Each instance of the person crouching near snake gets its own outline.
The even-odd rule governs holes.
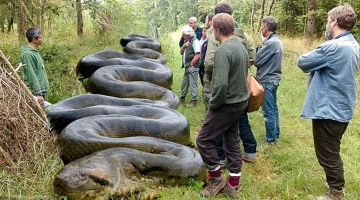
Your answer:
[[[220,45],[215,51],[212,84],[212,93],[209,102],[209,109],[206,115],[201,129],[198,134],[196,141],[200,154],[208,170],[208,180],[207,185],[202,193],[203,197],[215,196],[219,193],[225,193],[232,198],[239,199],[239,195],[238,188],[241,174],[242,162],[240,146],[239,125],[239,120],[240,116],[245,110],[247,106],[248,92],[246,81],[248,70],[248,55],[247,51],[239,38],[234,36],[234,32],[235,22],[231,15],[225,13],[215,14],[213,21],[213,28],[215,39],[219,41]],[[226,181],[221,175],[220,162],[217,154],[216,147],[216,142],[219,137],[224,137],[225,144],[224,145],[225,154],[228,161],[227,167],[229,171],[229,176]]]
[[[197,81],[199,70],[199,62],[201,46],[200,45],[200,41],[195,37],[195,33],[193,29],[189,25],[185,25],[182,29],[182,36],[185,41],[183,45],[180,49],[180,53],[182,57],[183,66],[185,66],[185,70],[182,81],[181,90],[180,102],[185,103],[185,100],[189,87],[192,99],[186,106],[192,107],[197,105],[198,91],[198,86]]]

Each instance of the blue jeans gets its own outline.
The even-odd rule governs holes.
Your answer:
[[[240,116],[239,125],[239,131],[241,140],[243,144],[244,150],[244,156],[252,159],[255,158],[256,154],[256,147],[257,145],[256,140],[251,129],[251,127],[248,120],[248,116],[246,111]]]
[[[265,91],[264,94],[264,102],[262,106],[262,111],[263,113],[266,130],[266,141],[269,142],[276,142],[279,138],[280,129],[279,116],[278,108],[277,103],[277,94],[276,96],[278,85],[279,87],[279,82],[266,82],[261,84],[263,85]]]
[[[248,118],[247,112],[245,111],[240,115],[239,124],[239,132],[241,140],[243,144],[244,150],[244,156],[245,156],[252,159],[255,158],[256,154],[256,148],[257,144],[249,123]],[[225,153],[223,147],[223,137],[220,137],[216,142],[216,147],[218,156],[220,160],[225,160]]]

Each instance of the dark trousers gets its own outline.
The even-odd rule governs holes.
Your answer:
[[[256,153],[256,149],[257,143],[250,126],[247,113],[245,110],[240,116],[239,121],[239,130],[240,138],[243,144],[245,154],[246,153]],[[216,143],[216,147],[218,156],[220,160],[225,160],[225,154],[223,146],[223,137],[219,137]]]
[[[225,143],[224,148],[225,152],[228,162],[227,166],[228,170],[232,173],[240,173],[242,165],[240,145],[240,138],[238,133],[239,121],[240,114],[244,111],[247,105],[247,102],[245,102],[240,105],[222,105],[219,109],[215,110],[209,109],[205,117],[204,123],[197,137],[196,142],[201,156],[203,160],[206,165],[208,170],[213,170],[220,165],[220,161],[217,154],[216,145],[218,138],[223,137]]]
[[[313,119],[312,122],[313,133],[315,150],[317,158],[319,163],[323,168],[325,172],[326,176],[326,180],[329,186],[337,189],[341,189],[344,185],[344,176],[343,163],[340,156],[340,147],[342,136],[346,130],[348,123],[340,122],[332,120],[324,119]]]
[[[239,123],[239,127],[240,137],[243,144],[244,150],[244,152],[249,153],[256,153],[256,149],[257,143],[252,131],[251,127],[249,123],[247,112],[245,111],[240,117]]]
[[[203,64],[199,66],[199,75],[202,87],[204,85],[203,81],[204,73],[205,75],[204,66]]]

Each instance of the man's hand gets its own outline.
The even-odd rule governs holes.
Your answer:
[[[190,46],[190,42],[188,41],[185,43],[184,43],[183,47],[186,48]]]
[[[43,96],[39,95],[36,96],[38,101],[40,105],[43,105],[45,100],[44,100]]]

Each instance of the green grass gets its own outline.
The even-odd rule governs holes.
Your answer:
[[[256,163],[243,163],[240,191],[243,200],[283,199],[309,199],[309,195],[319,195],[326,192],[324,172],[317,162],[314,151],[310,120],[299,119],[305,97],[307,76],[297,67],[296,62],[299,55],[315,47],[318,42],[307,48],[301,38],[283,38],[285,52],[283,63],[283,77],[278,90],[278,102],[281,126],[280,141],[278,145],[258,149]],[[0,199],[56,199],[52,186],[52,181],[56,173],[63,166],[57,154],[53,153],[38,162],[39,166],[25,166],[13,173],[5,168],[0,170]],[[346,199],[360,199],[360,179],[358,163],[360,163],[360,119],[360,109],[357,105],[354,117],[343,137],[341,153],[344,164],[346,184]],[[172,89],[176,94],[180,96],[180,86],[183,72],[178,44],[179,32],[161,40],[163,51],[167,59],[167,66],[172,69],[174,78]],[[68,53],[58,50],[64,55],[71,55],[69,66],[74,68],[81,57],[102,49],[122,49],[117,47],[118,43],[112,45],[106,44],[100,44],[90,38],[90,45],[83,43],[79,46],[79,42],[72,39],[68,43],[70,47]],[[179,105],[178,111],[188,118],[191,128],[191,140],[195,142],[196,135],[201,127],[205,109],[202,100],[201,91],[202,87],[199,81],[199,97],[198,106],[190,108]],[[162,199],[166,200],[183,199],[201,199],[199,194],[201,190],[198,183],[192,182],[190,187],[183,186],[167,188],[161,191]],[[249,113],[249,120],[258,143],[261,143],[265,135],[265,129],[261,111]],[[53,98],[60,99],[82,92],[81,83],[72,84],[59,89],[67,93]],[[228,199],[227,197],[219,195],[216,199]],[[190,102],[190,94],[185,101]],[[252,73],[255,74],[255,69],[251,69]],[[70,74],[75,77],[73,70]],[[65,80],[65,76],[60,77]]]

